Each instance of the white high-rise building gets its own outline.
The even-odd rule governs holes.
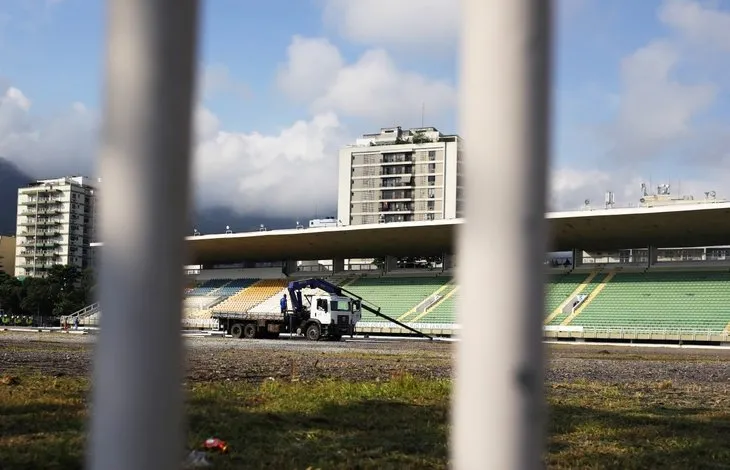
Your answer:
[[[400,127],[382,128],[379,134],[364,134],[354,145],[349,145],[339,151],[339,165],[338,220],[345,225],[352,225],[412,221],[426,221],[458,218],[462,216],[461,139],[455,135],[444,135],[432,127],[427,127],[404,130]]]
[[[16,277],[43,277],[53,265],[71,265],[83,269],[93,264],[92,251],[89,246],[95,237],[97,188],[95,182],[85,177],[76,176],[45,180],[40,180],[26,187],[18,189],[18,198],[15,273]]]

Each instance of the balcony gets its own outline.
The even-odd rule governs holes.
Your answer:
[[[414,191],[410,190],[385,190],[381,191],[380,198],[382,200],[388,201],[397,200],[409,200],[414,198]]]
[[[18,267],[28,270],[46,270],[51,268],[56,265],[53,263],[34,263],[30,262],[32,263],[24,263],[16,265]]]
[[[412,153],[387,153],[383,154],[382,161],[383,164],[410,163],[414,161]]]
[[[56,229],[46,230],[39,230],[29,229],[29,230],[22,232],[20,236],[29,237],[56,237],[61,235],[61,231]]]
[[[414,210],[414,203],[401,203],[387,202],[380,204],[380,212],[393,212],[408,213]]]
[[[18,226],[32,227],[34,226],[43,227],[56,226],[63,225],[63,221],[56,219],[41,218],[34,220],[28,220],[24,222],[19,222]]]
[[[19,254],[20,257],[27,258],[53,258],[60,257],[61,254],[51,250],[38,250],[28,249],[30,250],[25,250]]]
[[[414,169],[412,165],[410,166],[396,166],[384,167],[380,173],[380,175],[384,177],[391,176],[402,176],[411,175],[414,173]]]
[[[24,206],[50,205],[59,204],[63,204],[63,200],[59,198],[34,198],[28,200],[19,202],[19,205]]]
[[[393,178],[383,179],[379,187],[382,188],[398,188],[411,187],[415,185],[414,178],[410,175],[405,175],[405,178],[401,177],[401,179]],[[389,175],[392,176],[399,176],[397,175]]]

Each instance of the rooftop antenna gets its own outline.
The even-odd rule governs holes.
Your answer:
[[[615,204],[615,197],[614,192],[608,190],[605,194],[605,207],[606,209],[613,208]]]

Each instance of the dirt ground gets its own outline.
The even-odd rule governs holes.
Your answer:
[[[288,378],[296,376],[299,380],[312,380],[320,378],[340,378],[350,380],[386,380],[394,375],[406,373],[425,378],[443,378],[451,376],[455,343],[441,342],[363,339],[356,339],[339,342],[309,342],[302,339],[244,340],[216,337],[186,337],[187,381],[198,382],[229,380],[258,382],[270,378]],[[730,389],[730,349],[651,348],[618,346],[570,345],[548,345],[549,365],[546,371],[546,381],[563,383],[583,380],[611,383],[670,381],[675,384],[695,384]],[[38,372],[58,376],[88,376],[91,371],[96,336],[57,333],[15,332],[0,332],[0,374],[20,373],[25,374]]]

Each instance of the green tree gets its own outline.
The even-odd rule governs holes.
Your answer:
[[[73,266],[62,266],[54,266],[50,269],[46,278],[49,284],[49,292],[53,299],[52,315],[57,316],[70,314],[79,309],[84,307],[86,295],[84,282],[85,278],[82,272],[77,268]]]
[[[48,316],[53,314],[53,310],[58,298],[58,288],[51,283],[47,278],[25,278],[23,281],[23,297],[20,304],[21,307],[27,314],[36,315]]]
[[[48,272],[47,276],[43,278],[27,277],[21,280],[0,271],[0,308],[7,313],[48,316],[57,316],[70,314],[88,305],[93,302],[95,283],[94,274],[91,269],[81,270],[72,266],[54,266]]]
[[[0,309],[4,310],[7,314],[14,313],[20,313],[22,309],[20,304],[23,297],[23,285],[18,279],[4,272],[0,272]]]

